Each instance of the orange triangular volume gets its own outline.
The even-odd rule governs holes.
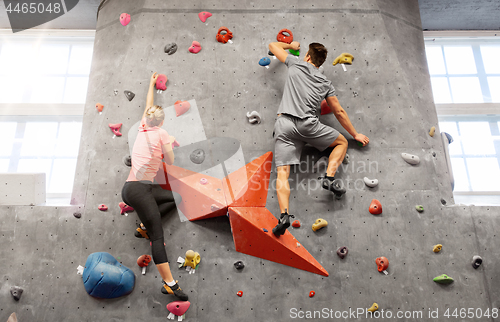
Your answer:
[[[215,178],[172,165],[164,165],[167,173],[167,180],[171,190],[180,194],[182,198],[181,203],[177,206],[190,221],[222,216],[227,214],[227,205],[222,185],[222,180]]]
[[[229,207],[229,216],[236,250],[239,252],[286,265],[328,277],[328,273],[300,243],[287,230],[284,235],[277,238],[272,232],[278,221],[265,207]],[[266,233],[263,229],[267,229]]]
[[[230,174],[223,179],[223,184],[228,206],[237,207],[265,207],[266,203],[273,153],[272,152],[268,152],[263,155]]]

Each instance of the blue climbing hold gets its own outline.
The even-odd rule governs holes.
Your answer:
[[[266,66],[270,64],[271,62],[270,58],[266,57],[264,57],[259,60],[259,65],[264,66]]]
[[[89,255],[86,262],[82,277],[85,289],[89,295],[98,298],[115,298],[130,294],[134,288],[135,280],[135,275],[131,270],[120,263],[110,254],[106,252],[97,252]]]

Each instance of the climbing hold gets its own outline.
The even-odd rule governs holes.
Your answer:
[[[241,261],[237,261],[234,263],[234,267],[239,270],[243,269],[245,266],[243,262]]]
[[[132,163],[132,160],[130,155],[125,155],[127,156],[124,156],[122,160],[123,160],[124,164],[129,167],[131,167]]]
[[[379,272],[383,272],[384,271],[388,268],[389,264],[389,262],[387,258],[382,256],[383,257],[378,257],[376,260],[377,267]]]
[[[454,279],[450,277],[445,274],[441,274],[443,275],[438,276],[433,279],[434,282],[441,284],[451,284],[454,280]]]
[[[320,218],[315,221],[315,222],[312,226],[312,230],[315,231],[316,231],[322,228],[327,226],[328,224],[329,223],[325,220],[321,218]]]
[[[156,89],[162,91],[166,90],[167,89],[166,84],[168,80],[168,78],[163,74],[159,74],[156,81]]]
[[[270,51],[268,51],[268,55],[270,56],[274,56],[274,54]]]
[[[286,43],[290,44],[293,40],[293,35],[291,31],[287,29],[281,29],[278,34],[277,37],[277,41]]]
[[[177,147],[181,146],[180,145],[178,141],[176,140],[175,139],[173,143],[172,141],[172,148]]]
[[[271,62],[271,61],[268,57],[264,57],[259,60],[259,65],[264,66],[268,66]]]
[[[309,297],[314,297],[315,293],[315,291],[310,291],[309,293]]]
[[[480,256],[476,255],[477,256],[473,256],[472,263],[473,268],[475,269],[479,268],[479,267],[482,263],[482,258]]]
[[[300,228],[301,226],[301,224],[299,220],[294,220],[292,223],[292,227],[296,228]]]
[[[342,162],[344,164],[349,164],[349,155],[346,153]]]
[[[423,212],[424,211],[424,207],[422,205],[419,205],[415,206],[415,207],[418,212]]]
[[[445,199],[441,198],[441,200],[440,200],[442,205],[446,205],[446,203],[447,203]]]
[[[144,254],[145,255],[141,255],[137,260],[137,264],[142,268],[142,275],[145,275],[146,273],[146,269],[149,264],[150,263],[152,259],[150,255]]]
[[[378,184],[378,179],[370,179],[366,177],[363,178],[364,182],[367,186],[372,188],[377,186]]]
[[[348,251],[348,250],[346,246],[343,246],[339,248],[338,247],[337,254],[341,259],[344,259],[346,255],[347,257]]]
[[[109,124],[108,125],[112,131],[116,136],[122,136],[122,135],[119,130],[120,130],[120,129],[122,125],[122,123],[112,124],[111,123]]]
[[[195,149],[190,155],[190,159],[193,163],[198,164],[204,163],[203,162],[205,158],[205,153],[203,149]]]
[[[96,103],[96,109],[100,112],[102,112],[104,106],[102,104],[98,103]]]
[[[238,291],[237,294],[237,296],[242,297],[243,293],[243,291]]]
[[[17,302],[19,300],[23,292],[23,289],[21,287],[17,286],[13,286],[10,288],[10,292],[11,294]]]
[[[131,293],[134,287],[135,281],[135,275],[131,270],[118,262],[111,254],[104,252],[97,252],[89,255],[84,266],[85,266],[82,277],[85,289],[89,295],[99,298],[117,298]]]
[[[300,56],[300,50],[289,49],[290,54],[294,55],[295,56]]]
[[[354,59],[353,55],[352,55],[348,53],[342,53],[341,55],[336,58],[332,64],[335,66],[335,65],[340,64],[352,64],[353,59]]]
[[[174,54],[177,50],[177,44],[175,43],[170,43],[165,46],[164,51],[166,53],[169,55],[170,55]]]
[[[207,11],[203,12],[200,12],[198,15],[200,20],[204,23],[206,22],[207,18],[211,17],[213,15],[209,12],[205,12]]]
[[[120,23],[124,26],[125,26],[130,22],[131,18],[130,14],[124,13],[123,12],[120,16]]]
[[[182,115],[187,112],[190,108],[191,107],[190,103],[186,101],[181,101],[179,100],[174,103],[174,107],[176,112],[176,116],[178,117]]]
[[[135,97],[135,94],[132,92],[128,90],[125,90],[124,93],[127,99],[130,101]]]
[[[200,180],[200,184],[204,185],[208,183],[208,180],[205,178],[201,178]]]
[[[435,132],[435,126],[431,127],[431,128],[429,132],[429,134],[432,138],[434,136]]]
[[[188,250],[186,253],[184,262],[182,266],[188,266],[192,268],[192,269],[196,269],[197,265],[200,263],[201,259],[200,254],[197,252],[192,251],[194,250]]]
[[[188,301],[175,301],[170,303],[166,305],[166,307],[170,313],[167,317],[167,319],[171,319],[173,320],[175,316],[178,316],[178,321],[182,321],[182,316],[186,313],[190,306],[190,302]]]
[[[108,207],[106,205],[102,204],[98,206],[98,209],[102,211],[107,211],[108,209]]]
[[[363,147],[364,146],[362,142],[357,141],[357,145],[361,147]]]
[[[189,53],[190,52],[195,54],[202,50],[200,43],[196,41],[193,41],[192,44],[189,49]]]
[[[119,206],[121,209],[120,214],[122,215],[129,212],[133,212],[134,211],[134,207],[133,209],[132,207],[128,205],[123,202],[121,202],[120,201]]]
[[[118,90],[116,89],[114,89],[114,95],[116,96],[118,94]]]
[[[267,232],[269,231],[265,228],[263,228],[264,233],[265,232]]]
[[[321,115],[329,114],[332,113],[331,109],[326,101],[327,100],[323,100],[321,103],[320,107],[321,109]]]
[[[382,208],[381,204],[377,199],[373,199],[369,207],[369,212],[374,215],[378,215],[382,213]]]
[[[261,118],[260,114],[256,111],[251,111],[253,112],[247,112],[246,117],[247,115],[248,121],[252,124],[253,124],[257,122],[259,125],[261,122]]]
[[[373,303],[371,307],[366,310],[370,312],[376,312],[374,311],[378,310],[378,305],[377,303]]]
[[[442,244],[438,244],[433,247],[433,252],[437,253],[441,251],[442,249]]]
[[[8,322],[18,322],[17,317],[15,312],[13,312],[9,317],[7,321]]]
[[[80,217],[81,219],[82,214],[80,212],[76,212],[72,215],[74,215],[74,217],[79,219]]]
[[[216,39],[217,41],[222,43],[226,43],[231,39],[233,38],[233,33],[226,27],[223,26],[218,29],[218,34],[217,32]]]
[[[415,165],[419,164],[420,160],[418,156],[409,154],[407,153],[402,153],[401,155],[404,160],[408,163],[414,165]]]

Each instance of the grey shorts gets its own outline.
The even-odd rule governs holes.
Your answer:
[[[311,117],[305,119],[301,119],[290,115],[282,114],[277,119],[274,127],[275,149],[275,162],[276,166],[292,165],[300,163],[300,158],[303,147],[307,143],[319,150],[322,151],[329,147],[338,137],[340,133],[336,130],[319,122],[319,118]]]

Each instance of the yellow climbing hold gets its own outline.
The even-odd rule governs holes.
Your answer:
[[[325,220],[321,218],[320,218],[315,221],[315,222],[312,226],[312,230],[315,231],[316,231],[328,225],[328,222]]]
[[[368,309],[367,310],[367,311],[372,312],[376,311],[377,309],[378,311],[378,305],[377,303],[373,303],[373,305]]]
[[[352,55],[348,53],[342,53],[341,55],[336,58],[332,64],[335,66],[337,64],[352,64],[353,59],[354,59],[353,55]]]
[[[433,252],[438,253],[436,252],[440,252],[442,248],[442,244],[438,244],[433,247]]]
[[[435,126],[434,126],[430,129],[429,134],[432,138],[433,137],[435,133]]]
[[[185,262],[184,260],[183,266],[189,266],[194,269],[196,269],[196,267],[199,263],[201,260],[200,254],[197,252],[192,251],[194,250],[188,250],[186,253]]]

